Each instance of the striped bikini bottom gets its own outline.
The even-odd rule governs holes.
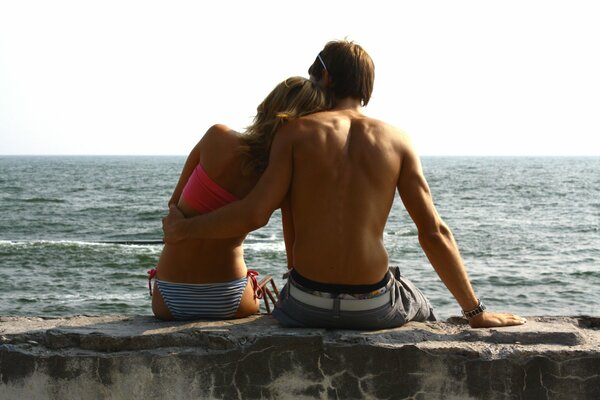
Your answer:
[[[195,284],[167,282],[156,279],[156,285],[166,305],[175,320],[203,319],[223,319],[232,318],[238,310],[242,295],[250,277],[252,283],[256,299],[263,296],[256,282],[257,271],[248,270],[248,275],[239,279],[217,283]]]

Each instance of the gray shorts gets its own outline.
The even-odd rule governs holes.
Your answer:
[[[340,309],[339,305],[328,308],[323,308],[306,304],[290,295],[290,278],[281,292],[279,300],[276,305],[272,314],[284,327],[306,327],[344,329],[363,329],[372,330],[399,327],[410,321],[436,321],[433,310],[428,300],[414,284],[400,274],[399,268],[392,266],[389,270],[392,276],[393,281],[388,290],[389,301],[382,305],[369,310],[351,311]],[[364,300],[349,300],[353,302],[360,302]]]

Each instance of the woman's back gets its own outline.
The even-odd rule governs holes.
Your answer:
[[[187,218],[208,212],[217,207],[244,197],[256,184],[258,177],[245,175],[243,171],[244,156],[239,153],[240,135],[223,125],[215,125],[208,130],[196,148],[198,152],[197,163],[187,178],[186,183],[177,202],[177,206]],[[227,239],[209,239],[189,240],[181,243],[165,245],[158,264],[159,279],[172,282],[187,283],[203,283],[222,282],[246,276],[246,269],[243,257],[242,243],[245,236]]]

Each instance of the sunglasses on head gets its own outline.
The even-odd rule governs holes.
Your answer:
[[[319,53],[317,56],[317,57],[322,65],[325,71],[326,69],[327,71],[327,68],[323,60],[320,55]]]

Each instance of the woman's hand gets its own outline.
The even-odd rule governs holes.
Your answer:
[[[519,316],[507,313],[497,313],[485,311],[484,312],[470,319],[469,318],[469,323],[472,328],[476,328],[499,327],[506,326],[521,325],[525,323],[526,319]]]
[[[164,242],[170,244],[174,244],[182,241],[186,239],[184,226],[185,222],[185,217],[177,207],[175,204],[171,204],[169,208],[169,212],[167,216],[162,219],[163,238]]]

